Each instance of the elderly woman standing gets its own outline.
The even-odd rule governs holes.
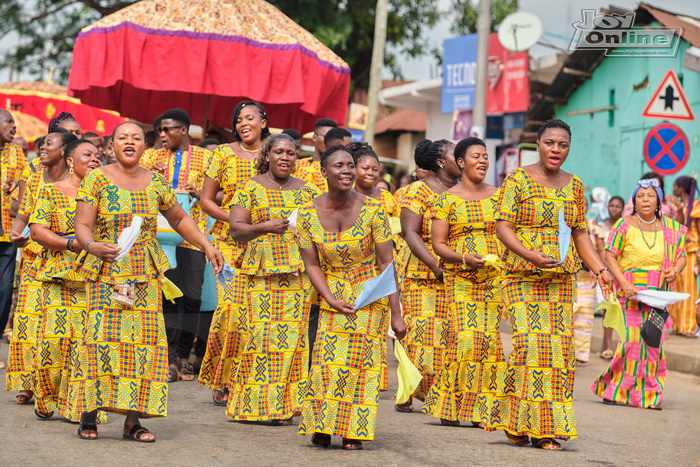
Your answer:
[[[35,368],[35,413],[40,418],[50,418],[58,406],[59,413],[70,420],[78,421],[80,414],[71,413],[66,401],[67,380],[70,373],[70,364],[72,351],[82,332],[82,318],[86,305],[84,280],[74,268],[77,255],[81,250],[75,241],[74,222],[78,187],[88,172],[101,166],[98,149],[87,140],[74,140],[65,147],[64,156],[69,168],[69,178],[44,185],[39,191],[34,209],[29,221],[32,239],[43,247],[36,261],[37,280],[42,283],[38,307],[41,317],[38,334]]]
[[[502,295],[513,330],[513,349],[509,356],[506,376],[496,391],[493,409],[487,430],[503,429],[511,442],[519,446],[531,442],[537,447],[549,450],[562,450],[561,445],[555,439],[572,439],[578,437],[573,408],[573,395],[575,366],[572,319],[574,296],[574,275],[580,268],[579,255],[594,274],[605,296],[610,294],[612,279],[596,253],[586,229],[584,187],[581,180],[561,169],[568,156],[571,142],[571,129],[562,120],[547,120],[539,127],[537,144],[540,160],[535,164],[518,168],[510,173],[501,188],[496,224],[497,234],[507,249],[502,257],[504,268]],[[562,233],[565,229],[562,222],[571,229],[570,241]]]
[[[167,390],[168,350],[161,304],[161,285],[164,272],[170,267],[156,236],[157,216],[160,211],[174,230],[186,240],[203,251],[218,273],[224,265],[221,254],[214,248],[177,203],[172,188],[163,177],[139,166],[145,147],[145,135],[140,127],[132,123],[123,123],[116,128],[113,135],[113,148],[118,162],[90,172],[83,181],[78,191],[75,227],[77,241],[83,250],[78,261],[86,282],[87,308],[83,338],[78,347],[69,384],[68,394],[71,410],[82,414],[78,435],[85,440],[97,438],[95,419],[97,409],[126,415],[123,437],[140,442],[155,442],[155,436],[139,424],[139,418],[167,416]],[[136,229],[132,232],[133,246],[126,252],[116,243],[127,228]],[[143,221],[139,227],[137,217]]]
[[[307,204],[299,211],[297,229],[301,254],[311,282],[322,298],[317,339],[313,351],[309,382],[303,401],[300,434],[312,434],[312,444],[320,446],[330,446],[332,436],[342,436],[342,449],[362,449],[362,441],[374,439],[382,371],[382,358],[389,321],[399,339],[406,333],[396,292],[359,309],[352,306],[366,282],[383,271],[392,263],[391,235],[387,217],[378,201],[352,190],[356,173],[354,161],[349,151],[340,145],[326,149],[321,158],[321,171],[328,184],[328,191]]]
[[[652,310],[648,305],[630,298],[640,290],[661,290],[665,283],[673,286],[686,265],[685,241],[687,228],[676,221],[661,215],[662,193],[657,180],[640,180],[633,194],[633,214],[619,219],[612,229],[606,245],[608,258],[607,263],[619,286],[625,324],[625,335],[618,346],[609,368],[600,375],[591,386],[591,390],[608,404],[624,404],[642,408],[660,409],[666,374],[666,365],[663,343],[657,349],[647,345],[641,337],[642,326],[650,317]]]
[[[240,270],[246,281],[246,304],[250,318],[249,338],[240,357],[240,362],[230,387],[227,415],[234,420],[270,420],[277,425],[290,425],[295,412],[299,411],[308,376],[308,320],[310,304],[309,284],[294,232],[289,230],[291,214],[321,193],[316,186],[292,176],[297,156],[294,140],[288,135],[280,134],[271,137],[264,143],[262,153],[257,165],[259,175],[246,182],[234,195],[230,214],[231,235],[235,240],[247,243]]]

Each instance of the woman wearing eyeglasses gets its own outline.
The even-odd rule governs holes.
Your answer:
[[[649,347],[641,337],[642,327],[649,318],[652,311],[648,305],[630,298],[640,290],[659,290],[672,288],[686,265],[685,243],[687,228],[676,221],[660,214],[663,195],[656,179],[640,180],[633,193],[633,213],[620,219],[613,227],[606,243],[608,265],[619,287],[618,293],[624,314],[625,330],[609,368],[596,379],[590,389],[607,404],[623,404],[643,408],[660,410],[666,374],[666,365],[663,343],[657,348]],[[671,326],[667,320],[665,327]]]

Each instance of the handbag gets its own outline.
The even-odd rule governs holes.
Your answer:
[[[661,343],[662,336],[665,323],[669,316],[669,314],[666,309],[654,308],[652,307],[648,317],[642,327],[641,334],[642,338],[647,345],[654,348],[659,348]]]

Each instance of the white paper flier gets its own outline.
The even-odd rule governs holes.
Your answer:
[[[140,233],[141,227],[144,219],[138,216],[133,216],[131,225],[123,230],[120,235],[117,243],[121,250],[114,261],[119,261],[126,257],[133,246]]]
[[[393,260],[380,275],[370,279],[366,282],[363,289],[357,298],[354,305],[356,311],[382,298],[397,292],[394,271],[394,264]]]

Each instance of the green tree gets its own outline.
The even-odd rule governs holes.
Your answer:
[[[73,45],[79,30],[102,17],[136,2],[120,0],[4,0],[0,5],[0,17],[6,19],[0,23],[0,40],[9,34],[18,34],[20,44],[7,51],[0,59],[0,68],[28,74],[36,79],[43,79],[51,66],[56,69],[55,81],[66,82],[70,66]],[[270,2],[311,33],[345,60],[351,66],[353,86],[366,87],[371,60],[376,0],[271,0]],[[427,28],[435,24],[440,14],[437,0],[390,0],[387,34],[387,50],[395,50],[386,54],[385,63],[397,76],[401,76],[396,64],[397,54],[405,54],[414,58],[430,51],[424,48],[424,33]]]
[[[464,35],[476,32],[476,27],[478,16],[478,0],[453,0],[452,3],[456,13],[455,20],[450,30],[457,35]],[[517,11],[518,5],[517,0],[491,0],[491,31],[495,32],[497,27],[508,15]]]

